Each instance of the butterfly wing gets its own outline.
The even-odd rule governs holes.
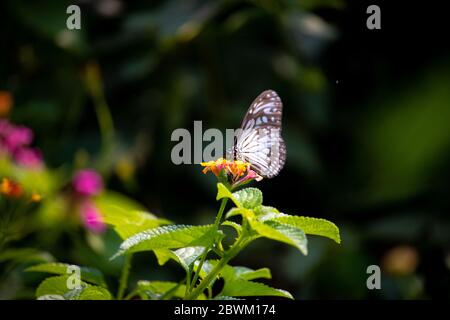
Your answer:
[[[242,160],[250,163],[254,171],[266,178],[271,178],[277,175],[284,166],[286,158],[286,149],[284,141],[281,136],[282,102],[278,95],[273,90],[267,90],[260,94],[253,102],[247,112],[243,120],[240,133],[236,136],[235,151],[235,156],[238,160]]]
[[[279,128],[281,129],[282,109],[282,104],[281,100],[276,92],[272,90],[266,90],[259,95],[252,103],[249,108],[245,116],[241,125],[241,129],[245,130],[248,129],[254,129],[267,126]]]

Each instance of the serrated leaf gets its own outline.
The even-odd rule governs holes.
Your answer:
[[[64,263],[44,263],[29,267],[24,271],[29,272],[39,272],[55,274],[60,275],[70,275],[74,272],[67,272],[74,267],[80,268],[80,272],[81,280],[94,284],[101,286],[106,287],[106,284],[103,275],[99,270],[92,268],[84,267],[80,267]]]
[[[253,209],[258,206],[262,205],[263,197],[262,193],[259,189],[251,187],[250,188],[246,188],[233,193],[233,196],[240,205],[242,207],[248,209]]]
[[[176,258],[176,259],[185,270],[188,271],[189,269],[197,259],[197,258],[205,252],[205,247],[201,247],[197,246],[198,247],[189,247],[181,248],[177,250],[173,251],[173,253]]]
[[[102,287],[98,286],[89,286],[82,290],[82,291],[78,297],[78,300],[111,300],[112,298],[110,292],[106,289]]]
[[[91,285],[82,281],[80,283],[80,288],[69,289],[68,285],[69,275],[50,277],[41,282],[36,291],[36,296],[38,300],[58,299],[61,300],[111,300],[111,295],[108,290],[103,287]]]
[[[178,225],[169,225],[148,230],[137,234],[125,240],[120,246],[119,250],[112,258],[114,258],[125,253],[128,253],[144,251],[149,251],[157,249],[172,249],[191,246],[199,246],[208,247],[217,237],[221,237],[223,233],[215,229],[213,225],[196,226]]]
[[[196,247],[186,247],[178,249],[174,251],[166,249],[155,250],[155,255],[157,256],[158,262],[161,265],[165,264],[169,259],[172,259],[181,265],[187,273],[194,262],[204,251],[205,247],[198,246]]]
[[[186,288],[184,284],[180,284],[175,282],[163,281],[147,281],[141,280],[143,281],[138,281],[138,293],[145,299],[150,299],[154,300],[163,298],[169,291],[172,291],[171,294],[174,297],[179,298],[183,298],[186,292]],[[204,294],[200,294],[198,297],[199,300],[205,300],[206,298]]]
[[[52,296],[56,295],[64,297],[64,296],[69,290],[67,286],[67,282],[68,276],[57,276],[53,277],[50,277],[42,281],[36,290],[36,296],[38,300],[41,296],[45,296],[52,295]]]
[[[250,268],[241,266],[235,266],[225,265],[221,272],[221,277],[226,281],[232,281],[241,279],[242,280],[251,280],[259,278],[263,278],[270,279],[271,275],[269,268],[263,268],[255,270]],[[214,265],[217,261],[213,261]]]
[[[303,230],[299,228],[286,224],[281,223],[274,221],[270,221],[262,222],[255,220],[250,220],[250,224],[253,230],[257,232],[261,236],[271,239],[289,244],[295,247],[300,250],[303,254],[307,255],[307,241],[306,236]]]
[[[329,221],[324,219],[308,217],[300,216],[294,216],[285,214],[281,214],[270,217],[270,221],[275,221],[281,223],[286,224],[302,229],[306,234],[317,235],[327,237],[333,240],[338,243],[342,242],[340,238],[339,228],[335,224]]]
[[[234,301],[239,300],[243,300],[245,299],[234,298],[236,297],[224,296],[217,296],[212,299],[214,300],[229,300]]]
[[[253,210],[241,207],[239,208],[236,207],[232,208],[226,213],[225,218],[227,219],[233,216],[240,215],[248,219],[252,219],[255,215],[253,211]]]
[[[122,239],[126,239],[140,232],[150,229],[158,227],[162,225],[171,224],[172,222],[166,219],[161,219],[150,213],[141,210],[131,209],[127,209],[104,202],[98,202],[100,203],[99,207],[105,222],[106,223],[113,226],[115,231],[117,232]]]
[[[40,296],[36,299],[38,300],[66,300],[63,296],[59,295],[54,295],[48,294],[50,295],[46,295]]]
[[[244,280],[235,280],[233,281],[229,281],[224,287],[222,291],[218,296],[233,296],[237,297],[248,296],[276,296],[288,298],[293,300],[293,296],[288,292],[284,290],[278,289],[273,288],[264,284],[256,282]]]
[[[250,187],[251,188],[246,188],[232,193],[221,183],[217,183],[218,192],[216,197],[217,201],[223,198],[228,198],[232,200],[238,208],[252,209],[261,205],[263,198],[262,193],[259,189]]]
[[[213,268],[218,262],[218,260],[212,259],[208,259],[210,260],[205,260],[200,271],[199,277],[201,278],[199,279],[204,279],[211,271]],[[197,272],[200,261],[196,260],[194,266],[194,271]],[[216,277],[219,278],[220,274]]]
[[[254,211],[258,216],[262,216],[270,214],[276,215],[280,213],[275,207],[261,205],[254,208]]]
[[[223,226],[229,226],[235,229],[238,235],[240,235],[242,231],[242,227],[241,225],[237,223],[232,221],[227,220],[222,223]]]
[[[271,274],[270,269],[266,268],[262,268],[255,270],[246,267],[242,267],[236,266],[232,268],[235,270],[236,277],[241,279],[248,280],[252,280],[260,278],[271,279]]]

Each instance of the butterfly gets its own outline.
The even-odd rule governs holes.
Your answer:
[[[232,148],[228,150],[227,157],[233,160],[239,160],[250,163],[252,169],[260,176],[266,178],[271,178],[276,176],[284,166],[286,158],[286,148],[285,143],[281,135],[282,106],[283,106],[280,98],[276,92],[272,90],[266,90],[257,97],[250,106],[242,122],[241,127],[235,137],[234,144]]]

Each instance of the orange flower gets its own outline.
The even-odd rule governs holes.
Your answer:
[[[21,186],[17,183],[7,178],[3,178],[1,183],[0,186],[0,193],[3,194],[8,197],[13,198],[19,198],[23,195],[23,190]]]
[[[42,198],[42,197],[39,193],[35,192],[34,191],[31,195],[31,199],[29,199],[33,202],[40,202]]]
[[[232,175],[235,177],[239,177],[243,175],[249,168],[250,164],[242,161],[229,161],[220,157],[218,160],[214,161],[205,162],[199,163],[204,166],[203,173],[206,173],[210,171],[214,173],[217,177],[223,168],[227,173]]]
[[[231,184],[241,183],[248,180],[255,179],[259,181],[261,177],[254,172],[254,171],[250,169],[250,164],[239,160],[234,161],[230,161],[223,158],[220,158],[215,161],[203,162],[199,164],[204,167],[203,172],[205,174],[211,172],[218,177],[220,173],[223,169],[227,175],[231,178]]]

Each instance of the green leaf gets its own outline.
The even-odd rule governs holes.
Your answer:
[[[226,265],[221,272],[221,276],[224,280],[226,282],[237,280],[251,280],[261,278],[271,279],[271,274],[269,268],[263,268],[255,270],[246,267],[240,266],[234,266]],[[212,263],[215,264],[215,262]]]
[[[162,266],[169,261],[172,257],[171,250],[167,249],[154,249],[153,251],[157,259],[159,265]]]
[[[73,265],[62,263],[44,263],[29,267],[24,271],[31,272],[41,272],[62,275],[70,275],[74,273],[69,271],[74,270],[71,268],[75,267],[80,268],[81,274],[81,279],[84,281],[101,286],[106,287],[106,283],[102,274],[99,270],[92,268],[84,267],[80,267]]]
[[[259,216],[263,216],[266,215],[271,214],[275,215],[280,213],[276,208],[268,206],[261,205],[254,208],[254,212]]]
[[[178,263],[184,268],[186,272],[189,272],[189,269],[197,258],[204,252],[205,248],[201,246],[197,246],[195,247],[185,247],[174,251],[165,249],[159,249],[154,251],[156,255],[159,263],[161,265],[165,264],[169,259],[172,259]]]
[[[333,240],[338,243],[341,242],[339,230],[337,226],[333,223],[327,220],[323,219],[309,217],[299,216],[293,216],[285,214],[278,214],[280,215],[275,215],[270,218],[269,221],[274,221],[296,227],[302,229],[306,234],[317,235],[327,237]]]
[[[230,300],[234,301],[238,300],[242,300],[244,299],[240,299],[228,296],[217,296],[212,299],[214,300]]]
[[[54,277],[50,277],[41,282],[36,291],[36,296],[39,300],[41,296],[46,296],[50,295],[53,296],[55,295],[63,297],[69,290],[67,287],[67,282],[68,276],[58,276]]]
[[[288,298],[293,300],[293,296],[288,292],[284,290],[278,289],[273,288],[264,284],[256,282],[244,280],[235,280],[227,283],[224,287],[222,291],[218,296],[233,296],[237,297],[248,296],[276,296]]]
[[[213,268],[218,262],[220,260],[211,259],[204,261],[204,262],[200,271],[199,275],[201,279],[203,279],[210,273]],[[194,265],[194,271],[196,272],[198,271],[198,267],[201,261],[197,260]],[[216,277],[219,278],[220,274]]]
[[[59,295],[54,295],[48,294],[50,295],[43,295],[38,297],[37,300],[66,300],[63,296]]]
[[[300,250],[303,254],[307,255],[307,241],[306,236],[303,230],[299,228],[289,225],[270,220],[265,222],[261,222],[256,220],[250,220],[250,224],[253,230],[257,232],[261,236],[271,239],[289,244],[295,247]]]
[[[252,219],[255,215],[255,214],[252,209],[241,208],[243,207],[238,208],[234,207],[235,208],[232,208],[226,213],[225,218],[227,219],[233,216],[240,215],[248,219]]]
[[[102,287],[96,286],[87,286],[81,293],[78,298],[78,300],[111,300],[112,298],[110,292],[106,289]]]
[[[10,249],[5,250],[0,253],[0,262],[11,261],[22,263],[23,262],[46,262],[55,260],[48,252],[42,251],[32,248],[16,248]]]
[[[233,267],[235,271],[236,277],[245,280],[251,280],[260,278],[271,279],[271,274],[270,269],[266,268],[262,268],[255,270],[246,267],[242,267],[236,266],[234,267]]]
[[[189,269],[197,259],[198,257],[204,253],[205,249],[205,247],[201,247],[197,246],[198,247],[189,247],[181,248],[177,250],[173,251],[174,256],[176,261],[178,261],[183,268],[187,271],[189,271]]]
[[[240,235],[242,231],[242,226],[239,224],[235,222],[226,220],[222,224],[223,226],[227,226],[231,227],[235,229],[238,235]]]
[[[108,193],[108,196],[103,196],[96,200],[96,203],[102,213],[105,223],[112,225],[122,239],[126,239],[137,233],[166,224],[171,224],[172,222],[166,219],[159,218],[150,213],[143,211],[141,207],[125,197],[110,193]]]
[[[88,300],[110,300],[112,297],[108,290],[102,287],[90,285],[84,282],[80,282],[80,288],[76,289],[68,289],[68,283],[69,275],[50,277],[41,282],[36,291],[36,297],[40,300]]]
[[[259,189],[251,187],[250,188],[246,188],[233,193],[233,196],[240,205],[242,207],[248,209],[253,209],[258,206],[262,205],[263,197],[262,193]]]
[[[223,233],[215,229],[213,225],[196,226],[178,225],[169,225],[148,230],[137,234],[125,240],[120,246],[119,250],[111,259],[123,254],[128,253],[144,251],[149,251],[157,249],[169,249],[192,246],[208,246],[215,241],[216,237],[222,237]]]
[[[217,186],[218,192],[216,198],[216,200],[219,200],[223,198],[229,198],[233,200],[233,196],[232,194],[226,186],[222,183],[218,183]]]
[[[169,291],[171,291],[172,296],[178,298],[183,298],[186,292],[186,288],[184,284],[180,284],[175,282],[163,281],[138,281],[138,292],[143,299],[159,299],[164,298],[164,295],[168,294]],[[205,300],[206,298],[204,294],[200,294],[198,298],[200,300]]]
[[[252,209],[261,205],[263,198],[262,193],[259,189],[255,188],[246,188],[233,193],[231,193],[227,187],[221,183],[217,183],[218,192],[216,197],[217,201],[223,198],[228,198],[232,200],[238,208]]]

